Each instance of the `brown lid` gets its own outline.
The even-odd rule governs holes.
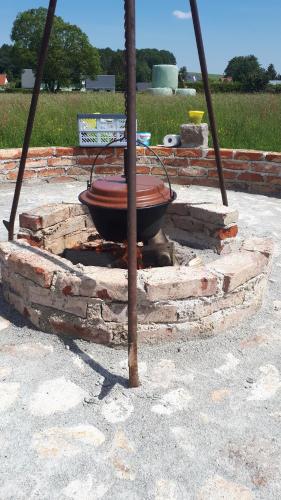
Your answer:
[[[112,176],[105,178],[95,180],[89,189],[80,194],[79,198],[82,203],[89,205],[107,208],[123,209],[127,209],[127,187],[126,178],[119,176]],[[141,208],[148,207],[171,201],[170,191],[161,179],[148,175],[136,175],[136,188],[137,208]]]

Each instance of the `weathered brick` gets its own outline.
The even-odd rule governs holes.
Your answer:
[[[18,162],[5,162],[4,164],[4,162],[0,164],[0,169],[4,171],[16,169],[14,168],[18,167]]]
[[[15,149],[0,149],[0,160],[7,160],[20,159],[21,155],[21,149],[17,148],[13,148]]]
[[[99,175],[102,174],[115,175],[122,174],[123,172],[123,167],[121,166],[114,166],[114,167],[103,165],[105,166],[96,166],[95,169],[95,174]]]
[[[52,157],[54,153],[54,148],[44,147],[32,147],[34,148],[30,148],[28,152],[28,158],[41,158]]]
[[[191,216],[195,218],[206,222],[210,222],[214,224],[217,224],[222,227],[237,223],[239,215],[237,210],[220,204],[206,203],[195,203],[193,204],[189,204],[189,212]]]
[[[74,158],[70,157],[62,157],[58,158],[54,157],[48,159],[48,166],[54,167],[67,166],[71,166],[75,164],[75,162]]]
[[[217,167],[216,160],[208,158],[204,159],[204,158],[202,159],[191,159],[189,162],[190,166],[201,167],[209,169],[216,169]]]
[[[281,177],[281,165],[277,163],[271,163],[268,161],[263,161],[261,162],[252,162],[251,165],[251,170],[254,172],[269,173],[277,175],[279,174]]]
[[[254,236],[244,240],[242,247],[245,250],[253,252],[259,252],[266,256],[266,257],[270,257],[273,255],[274,249],[274,243],[272,239],[270,238],[264,238],[254,237]]]
[[[58,156],[72,156],[80,153],[80,148],[72,147],[56,147],[55,150],[55,155]]]
[[[249,171],[251,168],[251,163],[247,161],[226,160],[225,160],[223,160],[223,168],[226,169],[232,170]]]
[[[37,175],[38,174],[34,171],[30,170],[25,170],[23,179],[35,178]],[[13,181],[15,181],[16,180],[18,175],[18,171],[12,171],[7,174],[7,179]]]
[[[139,174],[149,174],[150,172],[150,167],[145,165],[137,165],[136,169],[136,173]]]
[[[237,179],[238,173],[240,172],[227,171],[229,170],[224,169],[224,170],[223,174],[225,179]],[[208,176],[209,178],[212,177],[218,178],[218,172],[214,170],[210,170],[208,173]]]
[[[252,150],[238,150],[234,151],[234,157],[235,159],[246,160],[255,161],[264,159],[264,152],[260,151]]]
[[[185,168],[179,168],[178,171],[178,175],[181,176],[200,176],[200,177],[209,175],[208,174],[208,169],[204,168],[196,167],[189,167]]]
[[[27,169],[38,168],[43,168],[47,167],[47,162],[46,158],[45,160],[39,159],[35,159],[37,160],[30,160],[26,162],[26,167]]]
[[[89,218],[84,215],[72,217],[51,226],[48,226],[43,229],[43,234],[46,236],[50,236],[55,239],[72,233],[86,228],[86,222]]]
[[[152,167],[151,171],[152,175],[160,175],[164,177],[166,177],[166,174],[163,168],[164,167]],[[173,176],[172,177],[177,175],[177,169],[172,167],[166,167],[166,170],[169,176]]]
[[[242,305],[245,298],[245,289],[235,293],[228,294],[222,297],[213,297],[209,298],[203,297],[196,299],[183,300],[175,303],[177,305],[178,321],[192,321],[199,320],[204,317],[208,316],[220,310],[239,306],[237,305]]]
[[[87,310],[87,299],[84,297],[75,297],[73,296],[55,293],[53,290],[47,289],[43,289],[40,287],[34,285],[29,287],[29,299],[31,303],[37,304],[55,309],[62,311],[68,312],[79,317],[86,318]]]
[[[39,169],[37,172],[39,177],[44,177],[59,176],[64,174],[65,173],[64,169],[60,168],[47,168],[43,169]]]
[[[234,238],[237,236],[238,232],[238,227],[237,225],[233,225],[233,226],[226,228],[222,228],[218,230],[216,230],[215,234],[218,239],[220,240],[224,240],[230,238]]]
[[[29,229],[36,230],[53,226],[58,223],[64,221],[69,218],[70,214],[70,209],[68,204],[49,204],[33,209],[28,212],[20,214],[19,218],[20,222],[20,227]]]
[[[51,285],[54,273],[57,269],[57,265],[45,254],[38,249],[26,246],[25,249],[18,249],[19,244],[17,243],[14,248],[14,250],[9,256],[7,261],[9,270],[21,275],[45,288],[49,288]]]
[[[191,297],[207,296],[215,294],[217,289],[217,277],[202,266],[194,268],[182,267],[177,268],[173,267],[154,269],[153,272],[149,271],[144,271],[145,286],[147,294],[148,300],[152,301],[180,299]]]
[[[233,149],[229,149],[221,148],[220,150],[221,158],[224,159],[232,159],[233,157]],[[215,158],[215,153],[214,149],[209,149],[207,153],[207,158]]]
[[[267,161],[281,163],[281,153],[273,153],[269,152],[271,153],[267,153],[265,158],[266,160]]]
[[[73,338],[80,338],[97,343],[103,344],[107,345],[111,343],[112,337],[110,331],[106,329],[102,322],[98,323],[98,321],[96,325],[90,325],[84,322],[79,323],[71,318],[67,318],[65,319],[56,315],[54,315],[49,318],[49,322],[52,332],[58,335],[69,336]]]
[[[202,149],[200,148],[176,148],[174,152],[175,156],[176,157],[195,158],[200,158],[204,157],[204,154]]]
[[[220,257],[220,259],[208,264],[208,268],[212,271],[220,273],[223,277],[223,289],[225,292],[229,292],[258,275],[266,271],[268,260],[264,255],[256,252],[242,251]]]
[[[138,308],[138,321],[145,324],[156,323],[168,323],[177,321],[177,309],[175,305],[168,304],[162,303],[157,303],[153,304],[146,305],[140,304]],[[102,303],[102,315],[103,319],[107,322],[126,323],[128,318],[127,304],[113,303]]]
[[[244,174],[240,174],[238,177],[239,180],[251,182],[262,182],[264,181],[264,177],[262,175],[254,173],[242,173]]]

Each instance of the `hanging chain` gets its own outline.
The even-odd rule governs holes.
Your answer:
[[[124,21],[125,43],[124,63],[125,73],[125,80],[124,99],[124,103],[126,120],[125,127],[125,136],[127,139],[127,132],[128,112],[128,66],[129,62],[127,56],[128,52],[127,50],[128,46],[127,33],[128,32],[127,27],[128,20],[127,13],[127,0],[124,0]]]

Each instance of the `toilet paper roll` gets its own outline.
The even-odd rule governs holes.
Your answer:
[[[180,140],[180,135],[170,134],[165,136],[163,142],[165,147],[176,147],[180,146],[181,138]]]

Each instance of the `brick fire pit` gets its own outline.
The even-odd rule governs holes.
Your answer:
[[[238,213],[232,209],[207,203],[191,204],[177,202],[169,207],[164,230],[172,239],[179,240],[182,244],[202,248],[211,248],[215,251],[213,260],[195,266],[177,265],[169,267],[138,270],[138,324],[140,340],[148,342],[171,339],[180,340],[208,336],[231,326],[255,313],[261,306],[269,272],[273,245],[270,239],[252,238],[243,241],[236,238]],[[110,269],[106,267],[75,265],[61,256],[65,249],[73,249],[84,243],[96,233],[86,207],[76,204],[56,204],[39,208],[20,216],[20,229],[17,242],[0,242],[0,259],[4,297],[11,304],[35,326],[43,331],[110,345],[127,344],[126,324],[127,320],[127,271],[123,269]]]

